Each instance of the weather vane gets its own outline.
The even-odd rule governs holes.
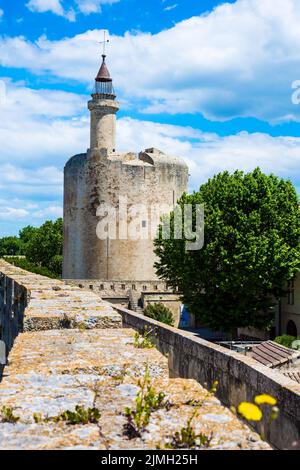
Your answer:
[[[106,44],[110,42],[110,40],[106,37],[107,31],[105,30],[103,30],[104,38],[104,40],[98,43],[103,45],[103,56],[107,55],[105,54],[106,50]]]

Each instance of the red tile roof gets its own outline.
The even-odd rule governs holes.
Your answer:
[[[111,82],[112,80],[109,72],[105,62],[105,55],[102,56],[103,60],[103,61],[100,68],[96,78],[95,80],[99,82]]]

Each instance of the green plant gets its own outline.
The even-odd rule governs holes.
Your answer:
[[[181,430],[176,432],[169,443],[167,443],[165,447],[171,449],[197,449],[210,447],[209,446],[212,439],[212,433],[209,435],[202,433],[197,434],[192,424],[193,421],[197,415],[198,411],[199,410],[195,410],[191,417],[187,421],[186,425]]]
[[[33,418],[35,423],[38,424],[42,423],[44,420],[45,422],[45,420],[42,415],[43,414],[37,413],[33,413]]]
[[[275,338],[275,342],[288,348],[292,348],[292,344],[296,339],[300,340],[300,336],[296,337],[289,335],[283,335]]]
[[[87,324],[83,321],[82,321],[78,324],[78,328],[80,332],[83,332],[87,330]]]
[[[55,255],[50,259],[49,264],[48,266],[50,271],[59,275],[61,275],[62,271],[63,256],[58,254],[56,255]]]
[[[149,423],[150,417],[152,412],[161,408],[164,407],[168,408],[170,405],[168,401],[165,401],[165,393],[163,392],[156,393],[156,392],[151,383],[151,379],[148,366],[146,365],[144,377],[137,382],[140,389],[135,400],[135,410],[126,406],[124,415],[125,414],[127,421],[124,426],[124,434],[130,439],[140,437],[142,430],[143,432]]]
[[[204,246],[200,249],[189,249],[191,232],[181,239],[174,235],[185,226],[185,217],[178,218],[176,210],[162,220],[158,237],[155,241],[155,250],[158,260],[155,264],[158,276],[180,292],[182,301],[189,311],[198,317],[202,323],[217,331],[228,331],[235,337],[237,328],[250,326],[260,329],[267,329],[274,320],[275,308],[278,299],[286,294],[286,283],[300,270],[300,251],[299,247],[300,225],[300,215],[297,191],[289,180],[280,179],[273,175],[266,175],[257,167],[253,172],[246,174],[238,170],[232,174],[226,171],[213,177],[192,194],[184,194],[177,203],[183,214],[187,205],[192,206],[192,230],[197,234],[198,246],[201,246],[203,233],[202,214],[198,212],[199,206],[204,208],[205,224]],[[171,238],[163,237],[164,221],[169,223]]]
[[[13,410],[11,407],[3,406],[0,411],[0,421],[3,423],[10,423],[14,424],[18,422],[20,418],[20,417],[17,416],[13,414]]]
[[[19,237],[8,237],[0,238],[0,257],[10,256],[5,260],[23,269],[52,278],[59,278],[62,274],[62,258],[63,236],[63,220],[60,218],[55,221],[47,221],[39,227],[28,226],[19,231]],[[18,255],[25,255],[26,259],[19,258]]]
[[[101,416],[99,409],[95,407],[86,409],[85,407],[80,405],[76,405],[75,411],[66,410],[58,416],[58,421],[65,421],[67,425],[84,424],[92,423],[97,424]]]
[[[47,422],[64,422],[68,425],[74,425],[81,424],[85,425],[90,423],[94,424],[98,424],[99,420],[100,420],[101,414],[98,408],[94,407],[90,408],[86,408],[81,405],[76,405],[75,410],[73,411],[67,410],[56,416],[50,417],[44,417],[40,414],[34,413],[33,418],[36,423]]]
[[[62,259],[56,257],[62,255],[63,237],[63,220],[60,218],[55,221],[47,221],[38,228],[31,227],[27,227],[21,231],[20,234],[20,238],[26,240],[24,244],[25,248],[25,254],[27,259],[34,264],[43,266],[51,270],[51,265],[60,271],[54,273],[61,274],[61,269],[59,261]]]
[[[174,324],[174,319],[171,311],[165,306],[161,303],[156,303],[154,304],[150,304],[146,307],[144,311],[144,315],[148,317],[163,323],[173,326]]]
[[[215,380],[210,388],[202,399],[198,400],[188,400],[182,404],[191,406],[196,408],[189,419],[187,421],[186,426],[182,427],[180,431],[176,431],[169,442],[165,445],[165,448],[174,449],[196,449],[205,448],[209,447],[213,434],[207,435],[203,433],[196,434],[196,432],[192,424],[193,420],[197,417],[199,408],[203,406],[204,402],[210,397],[216,394],[219,381]]]
[[[145,326],[143,334],[141,334],[138,332],[135,333],[134,338],[134,347],[142,349],[153,348],[155,347],[150,337],[150,336],[153,332],[153,330],[148,330],[147,326],[146,328]]]
[[[10,236],[6,237],[0,238],[0,257],[8,256],[21,255],[23,254],[23,246],[19,238],[15,236]]]
[[[124,365],[119,372],[116,373],[111,375],[111,378],[117,383],[121,384],[123,383],[125,378],[128,373],[127,366]]]

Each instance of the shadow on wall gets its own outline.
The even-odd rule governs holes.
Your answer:
[[[0,366],[0,381],[2,380],[3,372],[8,355],[13,345],[15,339],[23,329],[23,325],[24,311],[27,305],[27,291],[24,286],[20,285],[12,279],[1,273],[0,276],[0,340],[2,355],[1,353],[2,358]]]

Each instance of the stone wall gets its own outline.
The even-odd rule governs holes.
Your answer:
[[[294,293],[293,300],[295,302],[288,303],[288,297],[283,298],[282,301],[281,324],[281,333],[286,335],[287,331],[288,322],[293,321],[297,329],[297,334],[300,335],[300,274],[298,274],[294,281],[294,285],[293,289]]]
[[[144,292],[172,293],[172,290],[167,286],[165,282],[159,281],[135,281],[125,280],[121,281],[115,280],[109,280],[111,281],[96,279],[66,279],[64,280],[67,284],[91,290],[99,294],[103,298],[107,299],[129,297],[130,292],[134,294],[135,292],[139,298],[143,291]]]
[[[2,271],[0,274],[0,340],[5,343],[6,355],[7,356],[13,345],[14,341],[20,330],[22,330],[24,312],[26,308],[28,300],[28,290],[14,279],[5,275]]]
[[[18,268],[0,259],[0,340],[5,342],[7,355],[9,353],[19,332],[28,331],[83,327],[88,329],[95,328],[115,328],[121,326],[121,318],[111,306],[92,292],[83,291],[77,287],[65,285],[62,281],[47,278]]]
[[[165,155],[158,151],[138,154],[126,154],[108,153],[106,149],[91,149],[85,154],[72,157],[67,163],[64,170],[64,248],[63,279],[97,279],[122,281],[128,279],[139,281],[157,280],[154,264],[156,257],[153,251],[153,239],[159,223],[159,216],[154,209],[159,209],[164,213],[169,213],[181,196],[187,189],[188,169],[186,165],[181,159]],[[107,220],[105,216],[96,210],[105,206],[116,214],[116,233],[108,237],[98,237],[97,232],[100,221]],[[121,233],[127,231],[123,225],[128,225],[128,233]],[[132,234],[136,230],[136,239]]]
[[[8,350],[12,347],[13,341],[20,331],[62,330],[75,328],[79,331],[97,328],[112,328],[129,327],[142,332],[146,326],[155,333],[153,337],[160,352],[168,357],[169,372],[172,377],[195,379],[201,384],[210,387],[216,379],[219,383],[217,395],[224,404],[237,406],[243,400],[251,401],[256,394],[267,393],[277,398],[280,411],[279,418],[269,426],[267,418],[256,426],[256,430],[264,434],[267,440],[275,447],[282,449],[290,448],[295,441],[300,447],[300,384],[286,377],[282,373],[259,364],[252,359],[206,341],[194,335],[160,323],[128,310],[103,301],[93,292],[67,285],[60,281],[47,278],[27,272],[0,260],[1,284],[0,320],[1,324],[1,339],[5,341]]]
[[[219,382],[217,396],[226,406],[236,406],[243,401],[252,401],[257,394],[269,394],[277,399],[280,412],[279,418],[270,425],[268,424],[269,416],[265,417],[262,421],[254,426],[257,431],[264,434],[267,440],[275,447],[281,449],[291,448],[292,443],[296,443],[300,449],[300,384],[286,377],[280,372],[269,368],[258,363],[253,359],[234,352],[204,340],[190,333],[170,327],[123,308],[115,307],[122,316],[123,320],[123,326],[133,328],[141,332],[144,331],[145,326],[155,333],[153,339],[159,350],[168,357],[169,368],[171,376],[195,379],[201,384],[210,387],[216,379]]]
[[[109,281],[110,282],[97,279],[65,279],[64,282],[69,285],[77,286],[77,287],[90,290],[96,293],[106,300],[115,304],[119,304],[127,308],[131,300],[134,300],[135,304],[145,309],[150,304],[161,303],[171,310],[175,320],[175,326],[179,326],[180,316],[180,307],[182,303],[179,298],[167,284],[159,280],[157,281],[129,281],[127,280],[122,282],[113,280]]]

